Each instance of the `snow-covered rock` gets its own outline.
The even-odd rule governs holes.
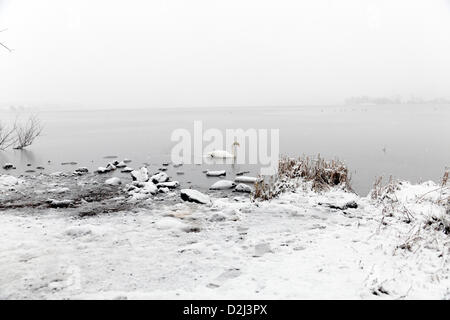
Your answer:
[[[180,186],[178,185],[180,185],[178,181],[173,181],[169,182],[165,182],[159,183],[157,185],[158,188],[165,188],[174,189],[178,187]]]
[[[227,180],[220,180],[216,182],[209,188],[212,190],[217,190],[230,189],[235,187],[236,185],[233,181]]]
[[[216,171],[207,171],[206,174],[208,176],[213,176],[217,177],[220,176],[224,176],[226,175],[226,171],[224,170],[218,170]]]
[[[253,188],[252,187],[248,185],[243,183],[239,183],[235,188],[234,191],[236,192],[240,192],[249,193],[253,192]]]
[[[134,169],[130,167],[129,168],[128,166],[124,168],[120,171],[123,173],[132,173],[130,172],[134,171]]]
[[[169,176],[164,172],[159,172],[151,177],[151,178],[149,179],[155,183],[160,183],[167,182],[169,180]]]
[[[138,170],[135,170],[131,172],[131,174],[133,181],[143,182],[147,182],[149,179],[148,173],[148,169],[145,167],[143,167]]]
[[[159,189],[158,187],[158,192],[161,193],[166,193],[170,192],[170,189],[166,187],[160,187]]]
[[[157,187],[153,182],[149,181],[144,183],[143,182],[143,187],[139,189],[139,192],[145,194],[155,194],[158,192],[158,188]]]
[[[182,189],[181,192],[181,199],[185,201],[193,202],[203,204],[209,204],[212,202],[211,201],[210,197],[204,194],[199,191],[192,189]]]
[[[110,168],[104,167],[98,167],[97,171],[96,172],[101,174],[110,172],[111,170]]]
[[[105,183],[107,185],[112,185],[116,186],[121,184],[122,182],[120,178],[116,177],[112,177],[112,178],[106,180]]]
[[[112,163],[108,163],[106,167],[108,169],[111,171],[115,170],[117,169],[116,165]]]
[[[259,178],[247,176],[238,176],[235,178],[235,182],[244,183],[254,183],[258,181],[259,179]]]
[[[124,161],[120,161],[122,162],[117,163],[116,167],[119,168],[125,168],[127,166],[125,162]]]
[[[0,190],[8,189],[19,184],[20,180],[18,178],[8,175],[0,175]]]

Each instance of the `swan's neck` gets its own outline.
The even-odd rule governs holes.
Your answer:
[[[232,146],[232,154],[235,159],[237,155],[237,147],[234,143]]]

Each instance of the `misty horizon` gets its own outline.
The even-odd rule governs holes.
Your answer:
[[[8,29],[0,34],[0,41],[14,51],[0,50],[0,107],[24,105],[28,107],[51,106],[67,108],[227,107],[339,105],[354,96],[386,97],[401,96],[407,98],[414,96],[429,100],[450,97],[447,84],[450,80],[450,45],[446,37],[450,26],[450,1],[345,1],[337,3],[322,0],[309,3],[261,1],[190,1],[152,2],[136,1],[126,6],[117,1],[22,1],[0,0],[0,29]]]

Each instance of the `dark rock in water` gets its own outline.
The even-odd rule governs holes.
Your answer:
[[[177,163],[179,164],[173,164],[173,168],[174,167],[176,168],[181,166],[184,164],[181,163]]]
[[[123,162],[125,163],[129,163],[133,161],[129,159],[128,159],[124,159]]]
[[[210,197],[196,190],[190,189],[182,189],[180,194],[182,200],[201,204],[210,204],[211,202]]]
[[[29,173],[34,173],[37,171],[33,170],[27,170],[24,172]]]
[[[78,163],[76,162],[65,162],[61,163],[61,165],[75,165]]]
[[[77,168],[74,172],[74,174],[81,175],[85,174],[89,172],[88,168],[84,167],[79,167],[81,168]]]
[[[45,168],[41,166],[37,166],[39,167],[36,167],[36,169],[41,170],[45,170]]]
[[[14,165],[10,163],[6,163],[3,167],[3,169],[8,170],[12,169],[16,169]]]
[[[176,174],[179,175],[184,175],[184,172],[180,171],[177,171]]]
[[[28,167],[32,166],[32,164],[28,163],[27,165]]]
[[[116,160],[112,162],[113,165],[117,167],[120,162]]]
[[[241,171],[235,174],[237,175],[238,176],[239,176],[250,173],[250,171]]]
[[[104,159],[114,159],[118,158],[118,156],[112,155],[108,156],[104,156]]]
[[[240,183],[254,183],[258,181],[258,178],[254,177],[246,176],[237,176],[234,181]]]
[[[169,163],[167,162],[162,163],[163,166],[169,166]]]
[[[167,171],[167,168],[158,168],[159,171]]]

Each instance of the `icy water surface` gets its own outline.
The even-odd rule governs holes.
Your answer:
[[[22,174],[27,170],[41,171],[35,168],[42,165],[45,172],[71,171],[80,166],[86,166],[93,170],[113,160],[106,156],[118,156],[117,161],[127,157],[133,161],[128,165],[135,168],[147,163],[151,171],[155,171],[170,159],[171,148],[176,144],[169,139],[174,129],[185,128],[192,132],[194,120],[202,120],[204,128],[233,129],[280,129],[280,153],[291,156],[319,154],[327,158],[338,158],[346,163],[352,172],[352,185],[359,194],[365,195],[370,189],[376,176],[389,175],[414,182],[431,179],[437,181],[441,178],[446,166],[450,166],[450,105],[387,105],[383,106],[296,107],[264,108],[222,108],[123,110],[40,110],[39,116],[45,126],[44,132],[34,145],[23,151],[11,150],[0,152],[0,164],[11,162],[18,167],[9,173],[15,175]],[[258,175],[259,167],[252,165],[185,165],[175,168],[169,164],[167,173],[175,180],[179,180],[182,186],[191,186],[206,190],[217,178],[208,178],[202,171],[209,169],[227,169],[227,179],[233,179],[238,171],[249,170],[251,175]],[[16,115],[10,111],[0,111],[0,121],[5,124]],[[77,165],[61,165],[65,162],[77,162]],[[115,171],[115,175],[123,175]],[[6,172],[0,168],[0,173]]]

